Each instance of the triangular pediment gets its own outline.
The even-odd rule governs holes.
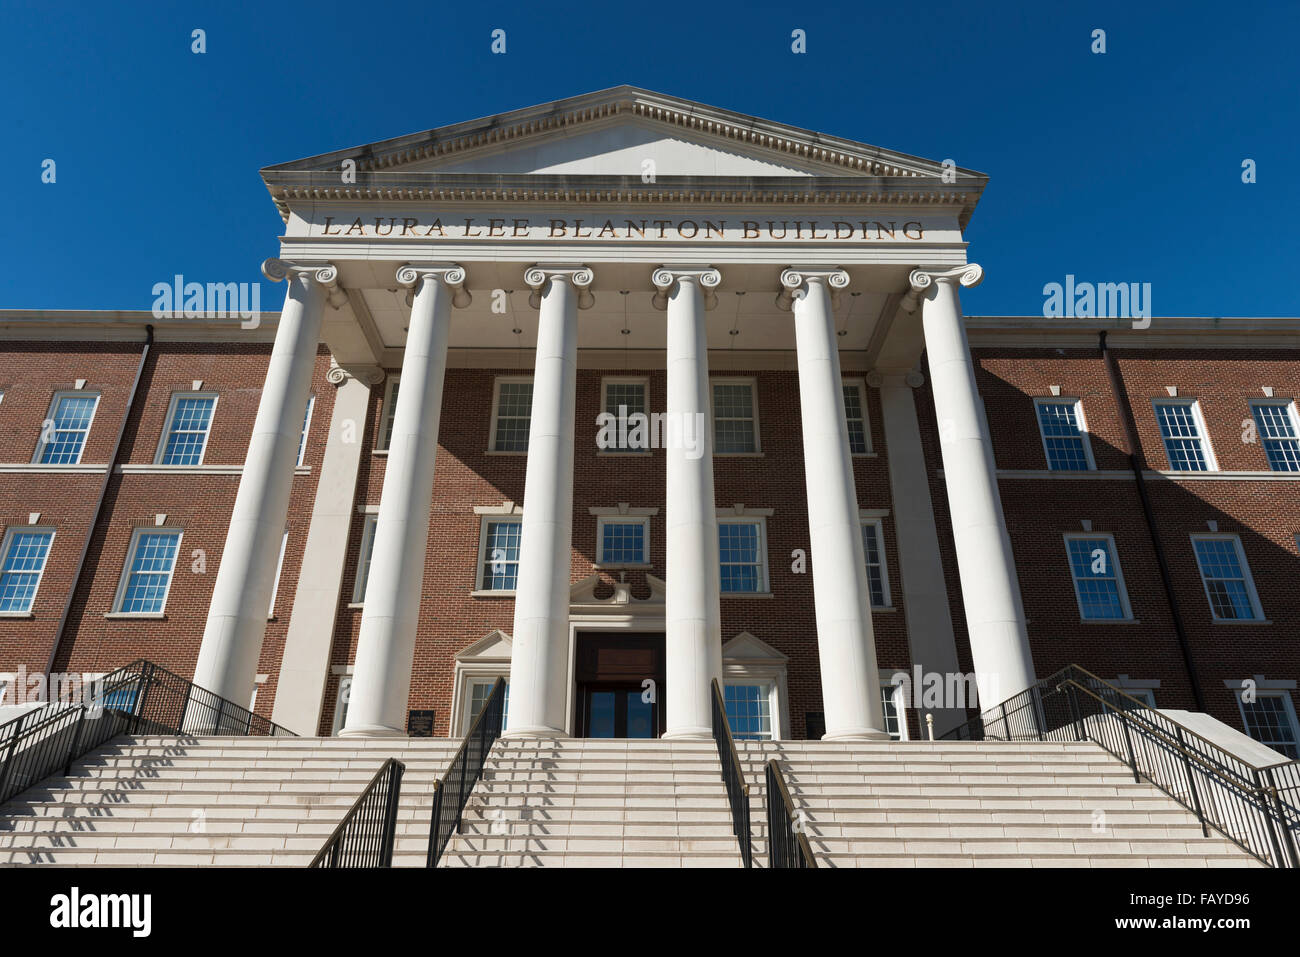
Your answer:
[[[512,643],[510,637],[498,629],[471,644],[456,655],[457,661],[510,661],[512,654]]]
[[[743,631],[722,645],[722,656],[724,660],[739,662],[741,661],[752,662],[762,661],[775,663],[788,661],[788,657],[770,645],[750,633]]]

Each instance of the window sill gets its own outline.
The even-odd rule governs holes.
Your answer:
[[[364,607],[363,603],[359,602],[350,602],[346,607],[350,610],[358,610]]]
[[[149,620],[161,620],[166,618],[165,612],[148,613],[136,612],[132,613],[128,612],[113,612],[104,614],[104,619],[119,620],[128,620],[132,619]]]
[[[869,610],[873,613],[892,613],[898,610],[897,606],[876,606],[872,605]]]
[[[528,454],[527,450],[520,451],[504,450],[486,450],[484,454],[491,456],[514,457],[526,457]]]
[[[761,451],[753,452],[714,452],[714,458],[760,458],[765,457],[765,453]]]
[[[34,618],[34,613],[30,611],[0,611],[0,618],[15,619],[27,618],[28,619]]]
[[[774,593],[770,591],[756,592],[727,592],[723,591],[719,596],[723,599],[729,599],[733,598],[746,599],[770,599],[774,597]]]
[[[470,592],[470,597],[479,598],[514,598],[516,593],[514,590],[475,590]]]
[[[390,454],[388,449],[372,449],[371,454],[375,456],[386,457]]]
[[[1233,626],[1250,625],[1271,625],[1275,622],[1271,620],[1259,618],[1253,619],[1212,619],[1212,623],[1216,625],[1229,625]]]
[[[871,451],[860,453],[851,453],[852,458],[862,458],[867,459],[874,458],[878,458],[878,453]]]
[[[650,563],[595,563],[592,567],[598,570],[647,570],[653,567]]]
[[[1080,624],[1085,625],[1131,625],[1142,624],[1141,620],[1130,617],[1129,618],[1111,619],[1092,619],[1080,618]]]
[[[596,454],[597,457],[647,457],[653,455],[654,450],[650,449],[634,450],[630,449],[626,450],[612,449],[597,449]]]

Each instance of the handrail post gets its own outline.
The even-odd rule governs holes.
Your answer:
[[[185,720],[191,697],[193,687],[193,683],[186,683],[184,698],[180,712],[177,730],[178,734],[183,734],[185,731]]]
[[[389,777],[386,801],[383,840],[382,867],[391,867],[394,850],[397,816],[404,765],[400,762],[394,761],[389,770]]]
[[[1276,823],[1268,807],[1268,797],[1262,785],[1260,770],[1252,767],[1251,771],[1256,793],[1259,799],[1274,856],[1272,863],[1274,867],[1285,867],[1287,860],[1283,854],[1276,831]]]
[[[64,769],[64,777],[69,776],[71,772],[71,766],[77,755],[77,748],[79,744],[83,722],[86,712],[86,705],[80,705],[77,721],[73,733]]]
[[[34,709],[25,713],[18,718],[9,743],[3,766],[0,766],[0,800],[4,799],[7,795],[6,789],[12,768],[14,752],[28,716],[40,709]]]
[[[1004,731],[1007,741],[1011,741],[1011,730],[1005,702],[1002,702],[1000,707],[1004,726]]]
[[[1075,689],[1072,678],[1064,683],[1067,693],[1067,697],[1071,710],[1072,724],[1074,728],[1076,741],[1081,742],[1085,740],[1082,725],[1081,714]]]
[[[1040,712],[1042,707],[1041,688],[1036,684],[1031,687],[1031,700],[1030,702],[1033,713],[1033,721],[1037,737],[1040,742],[1043,740],[1043,732]]]
[[[137,684],[137,691],[134,702],[132,731],[133,735],[138,732],[144,704],[147,693],[146,675],[150,666],[149,662],[143,662]]]
[[[1185,739],[1180,726],[1176,725],[1174,727],[1188,783],[1189,790],[1193,800],[1194,810],[1201,825],[1203,836],[1208,837],[1208,828],[1199,793],[1195,780],[1191,763],[1188,757]]]
[[[1128,720],[1126,713],[1123,709],[1116,709],[1111,712],[1119,719],[1123,731],[1129,760],[1128,762],[1132,770],[1135,783],[1140,783],[1140,776],[1137,767],[1136,758],[1130,734]]]
[[[1274,770],[1271,766],[1261,772],[1268,778],[1268,790],[1271,795],[1285,842],[1286,849],[1289,854],[1289,867],[1300,867],[1300,849],[1297,848],[1295,831],[1288,821],[1277,787]]]

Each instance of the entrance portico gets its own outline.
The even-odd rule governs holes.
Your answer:
[[[814,614],[805,631],[816,638],[827,739],[886,738],[859,511],[841,381],[844,371],[915,374],[923,346],[929,349],[939,416],[957,420],[959,442],[942,448],[950,501],[964,510],[956,543],[964,585],[968,569],[1006,569],[988,603],[967,601],[977,672],[996,672],[1002,698],[1034,680],[1010,553],[975,393],[954,282],[969,272],[962,232],[983,186],[983,176],[962,170],[948,183],[942,165],[627,88],[271,168],[263,175],[287,222],[280,258],[304,274],[330,263],[335,271],[335,309],[322,295],[301,294],[302,323],[280,325],[291,390],[267,388],[258,420],[300,417],[307,390],[292,371],[315,353],[290,336],[318,334],[341,367],[401,370],[345,735],[403,735],[428,550],[429,515],[445,367],[527,349],[534,371],[510,673],[509,737],[579,734],[570,675],[574,444],[594,438],[596,424],[575,420],[574,377],[579,368],[612,367],[632,352],[667,372],[667,420],[710,419],[710,365],[752,370],[790,355],[798,369]],[[708,737],[711,680],[722,678],[718,529],[712,433],[705,427],[699,449],[666,447],[663,728],[667,737]],[[262,596],[257,576],[226,573],[224,561],[200,659],[237,662],[204,672],[213,690],[239,700],[251,691],[261,637],[253,617],[234,631],[221,623]],[[226,552],[273,563],[288,503],[270,479],[239,498],[257,520],[231,529]],[[327,668],[333,609],[322,609],[319,631],[297,627],[296,661],[314,656]],[[312,715],[280,713],[275,718],[296,730],[312,731]],[[355,182],[338,188],[341,160],[357,158]],[[285,428],[265,440],[281,453],[298,435]],[[413,288],[410,306],[397,290]]]

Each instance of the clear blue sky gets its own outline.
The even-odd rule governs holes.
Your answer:
[[[1079,280],[1150,282],[1156,315],[1300,315],[1297,160],[1300,156],[1300,5],[1294,2],[886,3],[625,3],[609,2],[568,9],[552,3],[65,3],[0,1],[0,76],[3,116],[0,308],[149,309],[152,285],[177,273],[198,281],[254,281],[261,260],[277,253],[282,224],[257,174],[263,166],[626,83],[979,170],[992,177],[966,237],[987,279],[963,298],[968,314],[1040,314],[1043,284],[1074,274]],[[490,31],[507,30],[507,55],[490,54]],[[207,30],[207,54],[190,53],[190,32]],[[807,54],[789,52],[794,28],[807,31]],[[1089,52],[1094,28],[1105,29],[1108,53]],[[1256,160],[1258,183],[1240,182],[1244,158]],[[57,183],[41,183],[41,162],[57,161]],[[267,284],[262,303],[278,309],[283,291]]]

